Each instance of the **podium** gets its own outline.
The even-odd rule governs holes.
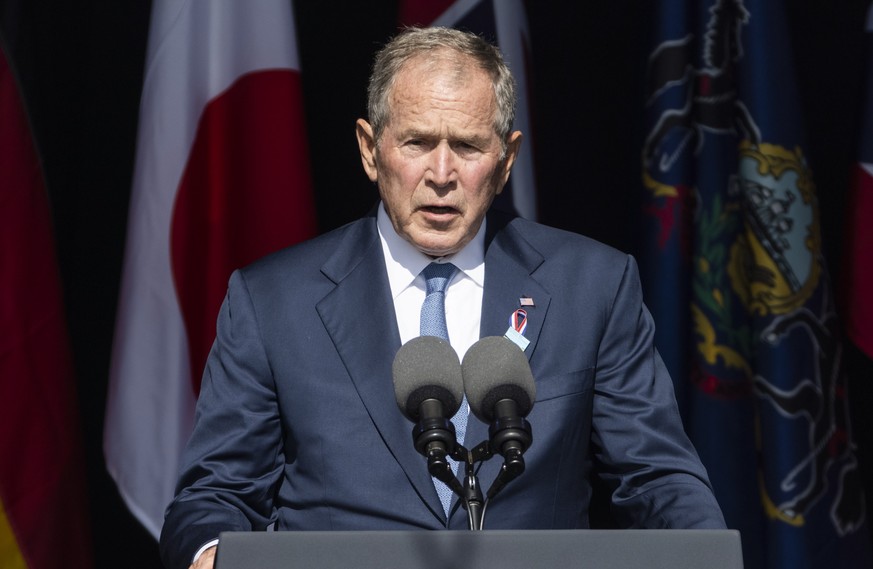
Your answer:
[[[740,535],[737,530],[531,530],[423,531],[387,531],[229,532],[221,533],[215,569],[533,569],[743,569]]]

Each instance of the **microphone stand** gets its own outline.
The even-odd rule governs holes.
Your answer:
[[[462,506],[467,512],[469,530],[474,531],[482,530],[483,525],[484,501],[483,493],[475,471],[475,463],[490,459],[493,454],[487,441],[469,451],[459,444],[451,457],[465,466],[465,476],[463,486],[455,493],[460,497]]]
[[[479,457],[475,454],[479,447],[472,451],[468,451],[461,446],[464,456],[460,457],[465,465],[465,475],[464,482],[460,496],[462,505],[467,512],[468,522],[468,529],[475,531],[482,529],[482,521],[484,502],[483,494],[477,477],[475,473],[475,463],[490,457]]]
[[[475,473],[475,463],[491,458],[492,454],[488,442],[484,442],[470,451],[455,442],[456,438],[454,426],[448,418],[439,416],[436,411],[428,417],[419,421],[413,429],[413,440],[416,449],[427,458],[428,473],[448,486],[461,500],[461,504],[468,513],[469,530],[481,530],[484,500],[482,491]],[[449,457],[465,465],[465,477],[463,486],[456,477],[449,462]],[[431,401],[427,400],[423,405],[432,405]]]
[[[511,413],[508,417],[498,417],[492,424],[489,430],[490,440],[486,440],[470,450],[459,444],[452,444],[456,440],[454,427],[448,419],[443,417],[430,417],[419,422],[413,429],[413,438],[416,449],[426,456],[428,471],[432,476],[447,485],[460,499],[462,506],[468,513],[468,529],[473,531],[482,530],[486,500],[492,499],[506,484],[520,475],[525,469],[523,453],[531,444],[531,426],[526,420]],[[475,464],[493,458],[495,448],[504,456],[504,462],[498,475],[484,496],[476,474]],[[463,484],[457,479],[448,461],[449,457],[465,465],[465,475]]]
[[[470,530],[482,530],[486,501],[492,499],[508,483],[523,473],[525,469],[524,452],[530,446],[532,439],[531,427],[527,420],[513,412],[507,417],[499,417],[493,421],[489,431],[489,440],[482,442],[470,451],[458,444],[452,454],[452,458],[465,464],[465,478],[461,493],[454,488],[459,485],[456,480],[453,489],[461,499],[461,503],[468,513],[468,525]],[[475,472],[475,463],[489,460],[495,453],[495,449],[503,456],[504,460],[499,473],[484,497]]]

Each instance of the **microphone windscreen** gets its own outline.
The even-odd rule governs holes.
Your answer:
[[[419,408],[422,402],[428,399],[435,399],[441,402],[446,417],[452,417],[460,407],[464,394],[463,379],[458,355],[448,342],[433,336],[420,336],[408,341],[398,350],[393,363],[393,378],[396,401],[402,413],[410,420],[416,423],[419,419]]]
[[[495,406],[499,400],[510,399],[516,402],[519,416],[524,417],[529,413],[535,400],[536,388],[530,367],[526,355],[514,342],[502,336],[491,336],[480,339],[468,350],[463,359],[462,368],[464,387],[469,405],[474,415],[482,421],[488,423],[493,422]]]

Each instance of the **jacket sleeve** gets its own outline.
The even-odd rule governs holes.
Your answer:
[[[265,528],[270,522],[273,494],[281,474],[284,461],[281,426],[274,381],[260,337],[256,314],[242,276],[237,271],[231,277],[226,298],[219,313],[216,339],[208,358],[196,407],[194,430],[184,454],[175,498],[168,507],[160,541],[162,559],[168,569],[187,568],[198,548],[225,531],[247,531]]]
[[[611,506],[613,515],[621,526],[647,528],[724,528],[725,524],[721,510],[713,494],[706,471],[685,432],[675,398],[672,380],[654,345],[654,322],[643,302],[637,267],[633,257],[629,257],[615,294],[598,350],[592,418],[592,444],[599,474],[612,491]]]

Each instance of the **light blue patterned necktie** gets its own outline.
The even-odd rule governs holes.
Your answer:
[[[445,310],[445,292],[450,282],[459,269],[451,263],[434,263],[428,265],[422,272],[426,282],[426,296],[421,310],[420,335],[425,336],[436,336],[449,342]],[[463,444],[468,415],[466,399],[465,397],[460,408],[451,420],[455,427],[458,444]],[[434,483],[447,516],[449,511],[453,494],[450,488],[440,481],[434,478]],[[457,472],[458,462],[449,459],[453,472]]]

